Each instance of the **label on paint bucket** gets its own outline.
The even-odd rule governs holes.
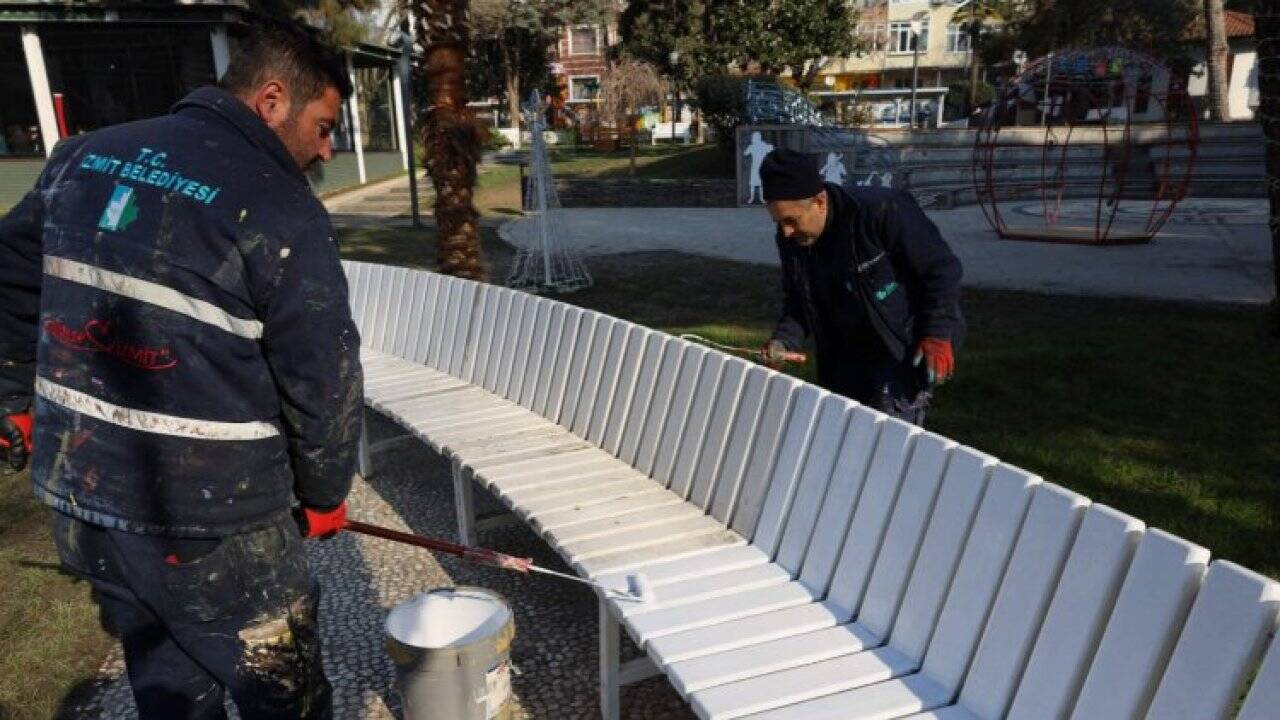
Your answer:
[[[486,673],[486,680],[487,694],[485,699],[486,705],[486,720],[490,720],[498,715],[507,702],[511,693],[511,685],[509,663],[505,661],[499,663]]]

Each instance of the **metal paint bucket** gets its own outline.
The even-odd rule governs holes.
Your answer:
[[[392,608],[387,618],[385,648],[397,667],[398,685],[406,720],[508,720],[512,717],[509,650],[514,636],[513,613],[500,595],[482,588],[461,587],[430,590]]]

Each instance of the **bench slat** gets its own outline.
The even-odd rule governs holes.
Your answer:
[[[443,365],[440,361],[440,347],[452,336],[454,329],[451,313],[457,302],[456,295],[459,281],[451,277],[441,276],[438,280],[439,288],[436,301],[429,309],[433,317],[433,327],[425,345],[425,354],[421,361],[432,367],[443,369]]]
[[[751,497],[759,483],[753,478],[768,476],[780,431],[780,424],[786,415],[796,382],[786,376],[757,366],[749,375],[740,411],[735,421],[726,455],[725,464],[712,495],[710,515],[729,525],[743,496]]]
[[[853,409],[833,470],[833,479],[828,488],[801,571],[799,579],[814,595],[826,596],[849,524],[864,486],[874,448],[879,437],[883,415],[863,406],[858,406]]]
[[[424,333],[427,319],[434,304],[430,293],[439,286],[430,277],[421,273],[411,273],[409,285],[404,302],[401,306],[407,315],[396,332],[397,340],[390,351],[395,357],[413,360],[419,357],[418,348],[429,336],[429,331]]]
[[[718,486],[728,474],[724,467],[732,463],[726,454],[732,441],[738,415],[758,413],[767,371],[763,368],[737,358],[728,358],[722,374],[722,386],[711,415],[707,442],[693,472],[692,486],[689,493],[689,501],[709,512],[713,496]],[[743,440],[750,440],[749,430]]]
[[[627,591],[627,576],[633,572],[642,573],[649,584],[654,587],[697,578],[716,572],[735,570],[767,563],[768,559],[759,550],[747,545],[720,548],[693,556],[671,560],[662,560],[644,566],[632,571],[600,575],[596,582],[621,591]]]
[[[531,518],[531,525],[541,532],[556,531],[569,531],[582,526],[595,528],[600,521],[612,521],[621,524],[630,521],[633,516],[638,516],[641,521],[648,521],[649,513],[661,512],[665,509],[682,504],[679,498],[670,493],[655,487],[652,492],[647,492],[618,501],[612,501],[602,505],[578,505],[564,510],[547,512]]]
[[[575,423],[575,431],[597,446],[602,446],[607,421],[613,409],[614,404],[625,405],[631,386],[622,384],[620,376],[628,355],[637,355],[642,352],[645,335],[643,328],[624,321],[615,325],[596,394],[592,401]]]
[[[980,717],[996,719],[1003,717],[1012,698],[1050,602],[1089,503],[1086,498],[1046,482],[1037,487],[1007,570],[971,664],[966,666],[945,664],[927,656],[922,670],[947,688],[960,690],[960,703]]]
[[[598,426],[593,424],[592,435],[604,450],[614,455],[619,455],[624,429],[631,411],[632,402],[638,397],[643,398],[638,387],[637,376],[641,368],[642,360],[650,356],[650,350],[659,344],[659,333],[635,324],[630,328],[626,351],[618,373],[617,388],[617,395],[607,415]]]
[[[519,395],[512,398],[518,404],[535,412],[537,389],[549,382],[551,374],[550,367],[554,363],[556,348],[566,305],[541,298],[540,309],[531,340],[531,349]]]
[[[678,340],[683,346],[683,358],[663,424],[662,434],[655,449],[655,456],[648,474],[663,486],[669,486],[676,457],[682,438],[686,437],[684,429],[694,404],[699,379],[710,352],[707,348]]]
[[[649,547],[615,552],[590,558],[573,560],[569,563],[587,578],[606,573],[620,572],[658,562],[687,558],[722,549],[729,546],[746,545],[746,540],[736,533],[727,530],[716,534],[672,541]]]
[[[517,362],[528,354],[527,337],[521,338],[522,331],[531,326],[533,316],[536,312],[536,305],[531,301],[532,295],[515,291],[503,335],[503,340],[494,379],[494,384],[490,389],[495,395],[506,398],[512,382]]]
[[[1105,506],[1094,504],[1087,512],[1024,673],[1008,715],[1009,720],[1034,720],[1045,717],[1066,717],[1074,702],[1113,606],[1122,581],[1144,529],[1143,523]]]
[[[790,509],[785,512],[785,524],[782,530],[775,562],[794,576],[798,575],[828,486],[834,481],[833,471],[852,408],[857,404],[839,395],[831,394],[822,399],[812,440],[803,461]]]
[[[1200,584],[1209,556],[1207,550],[1153,528],[1146,532],[1139,544],[1072,714],[1078,720],[1138,717],[1146,711]]]
[[[1148,712],[1148,717],[1174,720],[1225,717],[1234,708],[1249,674],[1254,668],[1280,613],[1280,584],[1227,561],[1217,560],[1211,564]]]
[[[618,603],[619,614],[625,619],[633,619],[650,613],[668,610],[725,595],[787,583],[790,578],[781,568],[771,563],[761,563],[742,568],[709,573],[697,578],[692,578],[676,583],[668,583],[652,586],[652,598],[645,603],[623,602]]]
[[[453,344],[442,351],[442,369],[459,378],[463,373],[467,350],[474,342],[474,322],[477,316],[476,298],[480,287],[478,283],[460,281],[461,289],[457,329],[453,338]]]
[[[825,603],[813,602],[806,604],[758,614],[731,621],[655,638],[648,642],[645,649],[651,658],[661,667],[705,657],[707,665],[713,668],[726,667],[732,660],[725,654],[730,651],[769,643],[765,653],[755,652],[757,656],[776,658],[782,654],[785,642],[789,638],[839,626],[838,616]],[[687,679],[696,675],[687,663],[672,670],[673,676]],[[846,630],[862,633],[867,645],[879,644],[879,640],[859,627],[847,626]],[[754,673],[742,672],[714,683],[699,684],[698,688],[749,677]]]
[[[510,330],[513,314],[518,318],[519,296],[517,292],[508,290],[501,297],[494,320],[494,330],[491,348],[484,362],[484,372],[481,386],[495,394],[501,380],[501,366],[504,358],[510,351],[510,346],[512,342]]]
[[[928,676],[913,675],[891,680],[748,716],[752,720],[884,720],[901,717],[944,704],[950,700],[950,692]]]
[[[642,548],[684,538],[715,534],[723,530],[722,526],[703,515],[674,520],[656,527],[631,530],[623,529],[616,533],[605,536],[561,543],[557,545],[576,559],[588,559],[594,556]]]
[[[744,496],[739,511],[742,522],[735,518],[734,529],[752,538],[752,544],[771,556],[775,556],[788,509],[817,420],[818,411],[823,399],[829,393],[813,386],[802,386],[797,390],[791,413],[787,419],[777,455],[773,462],[767,485],[760,489],[760,495]]]
[[[717,352],[709,352],[701,370],[690,411],[688,415],[673,466],[669,486],[672,491],[683,498],[688,498],[692,489],[695,469],[703,453],[718,453],[713,439],[713,435],[719,435],[722,442],[725,428],[711,429],[713,407],[720,394],[736,392],[740,383],[742,367],[729,362],[728,356]]]
[[[556,346],[550,381],[545,389],[539,388],[535,402],[534,411],[543,417],[554,422],[559,415],[564,396],[571,364],[576,352],[576,344],[579,338],[584,311],[579,308],[571,307],[566,309]]]
[[[643,643],[654,638],[703,627],[709,626],[768,611],[812,603],[814,598],[795,583],[780,583],[760,589],[734,593],[707,600],[644,614],[627,620],[627,625],[633,636]]]
[[[398,295],[393,297],[393,307],[398,309],[392,312],[391,324],[388,330],[388,340],[385,344],[388,353],[398,357],[404,357],[406,353],[406,346],[413,329],[421,325],[421,319],[425,311],[423,306],[415,305],[412,300],[419,287],[426,285],[426,278],[419,273],[406,271],[403,282]]]
[[[525,384],[527,370],[532,358],[541,352],[542,346],[534,344],[533,340],[536,327],[546,322],[545,315],[549,308],[549,303],[535,296],[525,294],[519,297],[523,307],[520,324],[517,331],[511,366],[504,385],[500,386],[500,396],[517,403]]]
[[[699,510],[684,503],[652,507],[640,515],[632,514],[612,517],[550,530],[546,534],[547,538],[560,546],[598,538],[614,539],[620,534],[649,529],[656,533],[664,533],[681,521],[692,521],[704,517]],[[607,504],[614,505],[636,499],[640,496],[627,496]],[[675,497],[671,492],[655,487],[654,494]]]
[[[1253,682],[1237,720],[1266,720],[1274,716],[1275,708],[1280,707],[1280,632],[1273,639],[1269,650]]]
[[[591,366],[599,362],[600,350],[608,342],[608,333],[613,323],[611,319],[593,311],[584,311],[581,318],[572,356],[570,360],[563,398],[558,414],[554,416],[548,415],[548,419],[567,427],[571,426]]]
[[[652,448],[656,446],[657,437],[678,369],[682,347],[675,338],[663,335],[651,355],[647,351],[646,360],[637,387],[637,402],[633,403],[619,455],[621,460],[641,471],[646,472],[645,460],[652,457]]]
[[[487,389],[492,388],[489,381],[502,342],[501,331],[509,311],[512,294],[508,289],[489,286],[486,290],[482,320],[483,328],[478,337],[474,363],[468,381]]]
[[[624,321],[610,318],[606,328],[597,327],[592,349],[576,408],[571,416],[561,422],[580,437],[587,437],[593,413],[598,404],[607,409],[616,386],[616,375],[631,324]]]
[[[834,606],[841,609],[845,622],[854,617],[857,613],[899,491],[915,437],[919,434],[920,428],[890,418],[883,422],[863,490],[844,539],[826,599]]]
[[[944,476],[944,471],[955,443],[930,433],[924,433],[916,439],[907,470],[864,596],[859,604],[858,621],[878,637],[887,638],[924,538]],[[949,508],[938,508],[945,513]]]

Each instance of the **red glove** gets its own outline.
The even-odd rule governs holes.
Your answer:
[[[913,365],[919,365],[923,358],[926,363],[929,384],[941,384],[948,380],[953,374],[955,365],[952,345],[949,340],[927,337],[920,342],[913,361]]]
[[[331,537],[344,528],[346,523],[347,504],[346,500],[334,509],[326,511],[302,506],[294,515],[304,538],[327,538]]]
[[[26,465],[32,450],[33,417],[28,410],[27,412],[11,414],[0,421],[0,449],[3,453],[4,458],[15,472],[22,470]]]

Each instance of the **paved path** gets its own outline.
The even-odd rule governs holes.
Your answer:
[[[495,590],[507,599],[516,615],[516,635],[511,660],[520,673],[513,678],[516,718],[523,720],[587,720],[598,718],[597,605],[591,589],[541,576],[524,577],[495,569],[465,565],[451,558],[369,537],[346,533],[332,540],[308,542],[309,560],[322,585],[321,627],[326,672],[335,688],[335,719],[382,720],[402,717],[393,687],[394,668],[382,648],[384,622],[388,609],[428,588],[473,584]],[[349,498],[352,518],[446,539],[455,538],[454,500],[447,462],[393,424],[369,412],[376,474],[367,482],[358,482]],[[70,710],[75,719],[130,720],[137,717],[118,650],[104,665],[97,694],[85,705]],[[663,678],[654,678],[623,690],[624,717],[630,720],[693,720],[693,714]],[[520,523],[481,532],[480,541],[488,547],[523,556],[533,556],[538,564],[567,571],[551,549]],[[497,503],[477,489],[478,511],[497,511]]]
[[[1266,303],[1274,296],[1266,200],[1192,199],[1183,202],[1155,241],[1145,245],[1100,247],[1000,240],[976,205],[928,212],[964,263],[966,286],[1066,294],[1248,303]],[[686,209],[594,208],[561,210],[567,243],[588,255],[650,250],[674,250],[747,262],[778,265],[772,225],[764,208]],[[503,227],[503,236],[516,245],[532,242],[533,220],[524,217]],[[1064,208],[1064,224],[1090,219],[1095,205],[1085,201],[1069,201]],[[1030,224],[1039,203],[1023,202],[1001,206],[1006,217]],[[1142,218],[1147,208],[1125,206],[1120,219]]]

